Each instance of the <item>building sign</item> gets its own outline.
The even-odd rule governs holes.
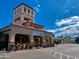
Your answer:
[[[48,32],[44,32],[44,34],[46,37],[50,37],[52,35]]]
[[[33,33],[34,36],[43,36],[44,35],[43,32],[35,31]]]

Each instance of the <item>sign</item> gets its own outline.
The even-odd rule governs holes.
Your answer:
[[[44,35],[43,32],[35,31],[33,33],[34,36],[43,36]]]

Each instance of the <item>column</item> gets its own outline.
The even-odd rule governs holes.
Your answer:
[[[9,35],[9,41],[8,46],[8,50],[15,48],[13,47],[15,43],[15,36],[14,32],[10,32]]]
[[[43,47],[45,47],[46,43],[45,44],[46,40],[45,42],[45,36],[43,36]]]
[[[30,40],[32,47],[34,46],[33,41],[33,35],[30,35]]]
[[[26,7],[26,14],[28,14],[28,7]]]
[[[21,12],[24,13],[24,6],[21,6]]]
[[[54,38],[55,37],[51,35],[52,45],[54,48],[54,41],[53,43]]]
[[[22,15],[20,16],[21,20],[24,20],[24,16]]]

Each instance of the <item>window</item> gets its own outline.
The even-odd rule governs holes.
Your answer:
[[[19,17],[15,19],[15,22],[21,19],[19,18],[21,17]]]
[[[24,20],[27,22],[33,22],[31,20],[25,17],[24,16]]]
[[[21,6],[19,9],[19,12],[21,12]]]
[[[17,8],[17,12],[18,14],[18,10]]]
[[[27,18],[24,18],[24,20],[27,20]]]
[[[30,13],[30,9],[28,9],[28,13]]]
[[[32,16],[33,14],[33,9],[31,12]]]
[[[24,17],[24,19],[27,23],[28,22],[30,21],[28,19]]]
[[[24,12],[26,12],[26,7],[24,7]]]
[[[15,14],[16,16],[16,12],[15,10]]]

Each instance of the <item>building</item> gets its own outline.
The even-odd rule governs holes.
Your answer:
[[[6,43],[6,49],[10,50],[17,49],[15,50],[25,49],[29,49],[35,47],[39,47],[48,46],[52,45],[53,41],[53,37],[54,35],[50,32],[48,32],[43,30],[43,26],[36,24],[34,20],[35,14],[35,9],[34,9],[31,7],[23,3],[22,3],[15,8],[14,9],[14,14],[13,23],[1,29],[1,32],[5,33],[4,34],[3,40],[4,38],[6,42],[5,45]]]
[[[53,43],[57,45],[61,43],[61,39],[60,38],[55,36],[53,40]]]
[[[74,40],[68,39],[63,39],[65,40],[61,40],[61,44],[74,44],[75,43]]]

